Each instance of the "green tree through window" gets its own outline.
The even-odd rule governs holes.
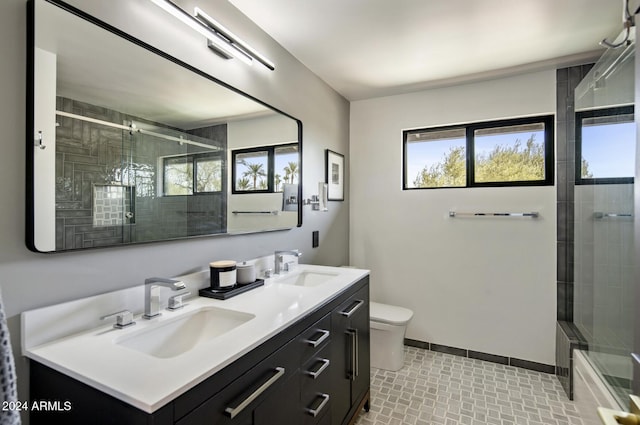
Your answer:
[[[464,147],[451,147],[448,153],[444,155],[442,161],[431,165],[425,166],[415,179],[413,183],[414,187],[451,187],[464,186],[466,179],[465,152]]]
[[[526,185],[553,185],[553,117],[540,117],[473,124],[462,126],[404,131],[404,157],[405,189],[420,188]],[[583,162],[582,167],[588,171],[588,163]]]
[[[544,180],[544,164],[545,160],[544,149],[544,145],[535,141],[537,135],[531,134],[524,147],[520,139],[516,139],[513,145],[496,145],[492,151],[487,155],[476,156],[475,166],[476,168],[476,181],[481,182],[498,182],[519,181]]]

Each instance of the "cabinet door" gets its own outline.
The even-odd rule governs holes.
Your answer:
[[[369,306],[368,286],[360,290],[339,306],[332,314],[331,322],[333,339],[332,344],[332,376],[332,424],[342,424],[352,405],[362,393],[368,389],[369,383]]]
[[[333,312],[331,318],[331,330],[332,334],[331,353],[331,391],[330,395],[332,404],[331,407],[332,424],[341,425],[350,408],[351,401],[348,358],[349,360],[348,345],[351,337],[347,332],[349,320],[338,312],[347,307],[346,302]]]
[[[300,381],[297,374],[290,378],[276,390],[270,392],[266,399],[253,411],[253,425],[297,424],[301,424],[303,420],[302,417],[302,410],[300,404]]]
[[[363,300],[364,304],[352,315],[349,331],[353,333],[355,340],[353,358],[356,364],[352,366],[351,387],[351,399],[353,404],[357,400],[369,389],[370,383],[370,334],[369,311],[368,293],[363,294],[361,289],[356,295],[356,299]]]
[[[299,349],[297,344],[290,342],[248,371],[238,370],[238,378],[217,394],[212,397],[179,421],[178,425],[221,425],[225,424],[242,425],[253,425],[257,409],[268,399],[273,400],[272,395],[276,394],[280,397],[284,397],[293,391],[296,397],[295,404],[286,403],[292,408],[299,405],[299,385],[291,389],[290,378],[296,377],[299,364]],[[265,404],[265,409],[269,405]]]

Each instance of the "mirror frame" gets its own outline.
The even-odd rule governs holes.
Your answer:
[[[291,119],[297,124],[299,160],[299,170],[297,227],[301,227],[303,218],[303,139],[302,121],[270,105],[263,101],[236,88],[201,70],[113,26],[61,0],[27,0],[27,17],[26,104],[26,210],[25,214],[26,234],[26,245],[29,250],[40,253],[57,253],[77,251],[99,248],[111,248],[205,237],[224,236],[229,236],[287,230],[292,227],[270,229],[232,233],[226,233],[179,237],[96,247],[67,249],[58,251],[40,251],[35,245],[35,196],[34,185],[35,175],[34,154],[38,141],[36,137],[35,121],[35,39],[35,1],[44,1],[57,7],[153,53],[182,67],[210,81],[258,103],[267,108]]]

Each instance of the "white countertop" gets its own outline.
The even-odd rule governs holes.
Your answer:
[[[160,317],[148,320],[135,316],[136,325],[123,329],[115,329],[109,324],[33,346],[23,340],[23,354],[28,357],[117,398],[146,412],[151,413],[192,388],[320,306],[368,274],[368,270],[307,265],[300,265],[297,269],[282,278],[306,271],[338,274],[322,284],[311,288],[276,283],[278,279],[269,279],[265,285],[224,301],[200,297],[188,299],[184,308],[175,312],[164,311]],[[172,358],[157,358],[115,343],[131,334],[157,325],[165,321],[175,320],[179,316],[210,306],[252,314],[254,318],[227,332],[201,344],[196,348]],[[38,310],[23,313],[23,321],[36,323]],[[40,320],[50,320],[41,315]]]

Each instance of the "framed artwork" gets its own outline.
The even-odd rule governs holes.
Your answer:
[[[326,150],[325,173],[325,181],[328,187],[328,201],[344,201],[344,181],[345,171],[344,156],[328,149]]]

